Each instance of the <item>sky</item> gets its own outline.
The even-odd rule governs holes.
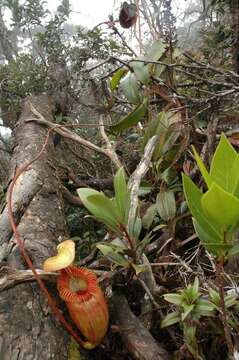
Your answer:
[[[108,15],[118,8],[119,8],[123,0],[86,0],[82,1],[78,0],[70,0],[71,7],[74,12],[72,13],[70,18],[70,22],[91,28],[100,23],[108,20]],[[187,5],[194,0],[172,0],[173,7],[175,14],[179,14],[183,12]],[[54,11],[59,4],[60,0],[48,0],[48,6],[50,11]],[[130,0],[127,1],[130,2]]]
[[[82,1],[78,0],[70,0],[71,7],[74,12],[72,13],[70,18],[70,22],[91,28],[101,22],[108,20],[108,14],[112,13],[114,8],[118,7],[114,5],[115,0],[86,0]],[[59,1],[57,0],[48,0],[49,11],[53,11],[58,7]],[[118,3],[120,4],[120,0]]]

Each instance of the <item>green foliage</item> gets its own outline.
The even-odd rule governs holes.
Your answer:
[[[121,217],[115,203],[104,195],[104,193],[88,188],[81,188],[76,191],[87,210],[93,214],[96,218],[104,223],[109,227],[116,232],[120,231],[119,230],[120,220]]]
[[[116,206],[118,211],[120,215],[120,221],[124,224],[126,224],[128,216],[128,208],[127,210],[129,199],[129,192],[127,188],[127,182],[126,184],[124,169],[122,168],[118,170],[118,171],[114,177],[114,181],[115,199]]]
[[[70,8],[70,4],[69,0],[62,0],[60,5],[57,8],[58,13],[67,18],[68,18],[71,10]]]
[[[196,335],[196,325],[197,321],[201,319],[201,317],[206,317],[215,316],[216,307],[211,301],[204,299],[199,291],[199,283],[198,278],[195,278],[194,283],[189,285],[178,293],[167,294],[163,295],[164,299],[169,302],[176,306],[176,311],[170,313],[163,319],[161,323],[161,327],[167,327],[175,324],[180,323],[183,329],[184,340],[186,344],[188,349],[191,353],[195,359],[202,359],[201,351],[198,346]]]
[[[150,121],[146,130],[145,135],[143,141],[143,147],[145,147],[149,139],[154,135],[158,135],[158,142],[153,154],[153,161],[155,162],[160,160],[174,144],[178,137],[178,132],[174,130],[177,123],[178,119],[177,115],[170,112],[163,112],[158,113],[158,116]]]
[[[47,1],[43,0],[27,0],[22,4],[17,0],[5,0],[3,5],[7,7],[11,10],[12,18],[13,25],[23,28],[29,28],[29,26],[42,25],[42,20],[46,17],[49,12],[46,8]]]
[[[147,98],[145,98],[142,103],[137,106],[132,112],[128,114],[121,120],[117,123],[113,125],[110,126],[109,130],[114,133],[120,133],[130,128],[135,125],[140,121],[141,121],[145,114],[147,109]]]
[[[125,268],[129,266],[129,262],[125,256],[127,252],[127,247],[125,247],[123,243],[118,239],[114,239],[110,244],[108,243],[102,243],[97,245],[97,247],[105,257],[106,257],[115,264]]]
[[[161,190],[158,195],[157,198],[156,204],[158,212],[161,218],[165,221],[169,221],[173,219],[175,217],[176,213],[176,204],[174,195],[173,191],[169,191]]]
[[[84,205],[97,219],[101,221],[109,227],[118,234],[120,235],[122,231],[122,224],[125,228],[127,226],[128,210],[129,196],[123,168],[119,169],[114,178],[115,198],[109,199],[104,193],[88,188],[81,188],[77,190],[78,194]]]
[[[134,103],[132,104],[138,105],[141,101],[141,97],[140,97],[138,85],[136,77],[133,72],[128,72],[124,78],[120,81],[120,86],[119,84],[120,89],[123,93],[129,102]]]
[[[56,15],[53,19],[48,22],[42,31],[38,32],[36,35],[37,43],[44,53],[46,60],[50,63],[65,63],[67,59],[66,55],[71,47],[64,40],[64,30],[63,25],[65,21],[65,18]]]
[[[127,72],[128,71],[124,68],[121,68],[116,71],[111,79],[110,83],[111,91],[116,90],[121,79]]]
[[[206,248],[215,256],[226,256],[237,252],[237,246],[234,250],[233,233],[237,229],[239,222],[239,201],[238,197],[239,175],[239,156],[228,141],[224,134],[222,134],[220,141],[213,157],[209,174],[195,150],[194,152],[198,166],[208,187],[208,189],[204,195],[191,180],[187,176],[183,175],[183,184],[185,196],[190,210],[193,216],[193,221],[195,229],[200,239]]]
[[[105,36],[105,34],[99,27],[92,30],[88,30],[80,26],[79,26],[76,33],[73,38],[76,44],[75,51],[77,51],[78,56],[80,61],[84,65],[88,59],[100,60],[108,58],[111,56],[118,55],[123,49],[122,45],[114,40],[111,36]]]

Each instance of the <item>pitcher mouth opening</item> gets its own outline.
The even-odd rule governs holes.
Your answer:
[[[80,302],[89,300],[95,294],[97,287],[97,280],[94,274],[90,271],[86,269],[82,268],[78,268],[74,266],[70,266],[67,268],[62,270],[58,279],[58,289],[60,296],[64,301],[69,302]]]
[[[87,290],[88,286],[87,282],[83,279],[78,278],[74,277],[71,277],[69,281],[69,287],[72,292],[76,293],[81,292]]]

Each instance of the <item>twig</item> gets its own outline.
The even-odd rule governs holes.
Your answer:
[[[148,296],[152,302],[156,309],[159,309],[160,307],[158,303],[156,301],[150,290],[144,281],[145,280],[143,280],[139,277],[138,276],[138,280],[141,284]]]
[[[193,273],[193,270],[188,266],[186,262],[181,259],[181,257],[172,252],[170,252],[171,255],[178,260],[185,269],[189,272]]]
[[[198,238],[197,234],[193,234],[186,239],[179,243],[180,244],[176,247],[179,248],[185,245],[189,242],[196,239],[197,238]]]
[[[154,135],[148,142],[145,148],[145,150],[142,158],[139,164],[134,172],[131,176],[128,183],[128,188],[130,191],[130,206],[128,220],[128,229],[133,229],[138,208],[138,194],[140,183],[142,179],[145,175],[148,170],[158,137],[158,136]]]
[[[76,264],[79,266],[84,266],[89,263],[93,261],[96,258],[97,254],[99,251],[97,247],[96,246],[88,256],[81,260]]]
[[[120,33],[116,27],[114,27],[112,28],[115,33],[119,36],[124,46],[135,56],[137,56],[137,54],[135,52],[128,44],[125,40],[121,33]]]
[[[100,133],[106,145],[107,151],[111,158],[113,163],[118,167],[116,168],[121,168],[122,166],[122,164],[119,159],[115,151],[114,152],[114,148],[111,143],[105,132],[103,119],[103,115],[101,115],[99,119],[99,125],[101,125],[99,129],[100,129]]]
[[[15,286],[16,285],[21,283],[28,282],[36,281],[35,277],[31,270],[17,270],[7,267],[2,267],[0,270],[0,291],[2,291],[10,288]],[[38,275],[41,279],[51,281],[55,281],[55,280],[58,275],[58,273],[54,272],[46,272],[42,270],[38,269],[36,269]]]
[[[62,194],[64,198],[67,202],[73,206],[78,207],[84,207],[84,206],[81,200],[78,196],[76,196],[69,191],[66,187],[62,186],[61,188],[62,192]]]
[[[26,121],[35,121],[41,124],[43,124],[47,126],[52,129],[63,137],[68,138],[76,142],[81,144],[81,145],[91,149],[104,155],[111,159],[111,160],[118,169],[118,162],[115,162],[115,159],[109,151],[101,148],[78,135],[74,133],[67,129],[67,126],[57,125],[45,119],[42,114],[39,113],[31,103],[30,105],[31,111],[38,117],[36,118],[31,118]],[[73,127],[72,123],[70,126]]]
[[[32,271],[33,270],[21,270],[13,269],[9,267],[5,266],[3,266],[0,270],[0,292],[6,290],[15,286],[22,283],[28,282],[32,282],[36,281],[36,279]],[[60,273],[56,272],[44,272],[46,271],[40,269],[36,269],[36,271],[38,275],[41,279],[46,281],[55,282]],[[107,271],[96,270],[92,269],[92,270],[97,276],[106,277],[110,273]],[[97,281],[102,281],[102,278]]]

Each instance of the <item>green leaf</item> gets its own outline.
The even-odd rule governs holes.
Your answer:
[[[146,60],[151,61],[156,61],[160,59],[165,52],[166,48],[166,46],[163,40],[159,39],[159,40],[154,41],[152,45],[151,45],[147,51],[145,58]]]
[[[223,231],[227,230],[229,228],[239,223],[239,200],[235,197],[221,188],[221,187],[214,183],[213,183],[211,187],[202,197],[201,202],[202,208],[205,214],[209,219],[217,224],[222,227]]]
[[[140,273],[148,271],[148,266],[146,265],[138,265],[133,263],[132,266],[134,268],[136,275],[140,274]]]
[[[125,215],[127,208],[127,196],[128,198],[127,184],[125,178],[125,174],[124,169],[122,166],[117,172],[115,176],[113,181],[114,183],[114,187],[116,203],[117,208],[121,218],[122,223],[126,222],[125,221]]]
[[[163,64],[158,65],[152,64],[151,67],[151,72],[150,70],[151,75],[153,75],[157,80],[161,80],[160,78],[162,74],[166,68],[166,65],[161,65]]]
[[[119,232],[119,226],[118,228],[120,216],[111,200],[102,193],[92,189],[88,188],[79,188],[77,192],[81,200],[88,211],[92,213],[95,217],[103,222],[117,232]]]
[[[147,108],[147,103],[148,99],[146,98],[144,98],[143,103],[139,105],[130,113],[125,116],[122,120],[115,124],[110,126],[109,130],[113,133],[120,133],[125,130],[132,127],[138,123],[144,116],[146,112]]]
[[[125,258],[123,254],[121,254],[111,246],[109,245],[101,244],[97,244],[96,246],[102,253],[105,256],[114,263],[123,267],[128,267],[129,265],[129,263]]]
[[[163,228],[167,226],[166,224],[160,224],[156,226],[155,226],[152,231],[153,232],[155,232],[162,229]]]
[[[195,158],[200,171],[205,181],[208,188],[210,188],[211,184],[212,184],[212,180],[202,160],[198,154],[194,146],[192,146],[194,155]]]
[[[173,219],[175,217],[176,211],[176,204],[174,195],[173,191],[165,191],[161,190],[157,197],[156,203],[159,215],[164,221],[168,221]]]
[[[181,320],[184,321],[187,317],[194,309],[195,305],[193,304],[187,305],[189,304],[184,304],[184,312],[181,313]]]
[[[216,307],[218,310],[220,307],[220,297],[218,292],[211,288],[209,288],[209,296],[211,301]]]
[[[179,322],[180,322],[181,318],[179,313],[177,312],[173,312],[169,314],[161,321],[161,328],[167,327],[175,324]]]
[[[197,315],[199,319],[200,316],[212,316],[216,315],[214,313],[215,308],[214,304],[213,304],[209,301],[205,299],[198,299],[196,303],[195,310],[195,315]]]
[[[130,235],[136,240],[138,240],[139,236],[141,232],[142,226],[142,222],[140,217],[138,215],[135,220],[133,228],[133,232],[129,231]]]
[[[195,277],[194,282],[191,286],[191,297],[192,301],[196,300],[198,298],[199,292],[199,282],[198,277]]]
[[[236,295],[232,294],[229,294],[225,296],[224,300],[226,309],[227,309],[239,303],[238,302]]]
[[[239,197],[239,156],[236,158],[231,169],[231,173],[234,181],[234,186],[232,183],[232,188],[233,188],[232,192],[238,199]]]
[[[222,234],[216,224],[213,224],[204,213],[201,205],[201,201],[203,194],[193,182],[190,178],[183,174],[182,175],[184,192],[188,206],[192,214],[195,219],[194,225],[197,223],[200,231],[197,232],[198,228],[194,230],[198,233],[200,240],[204,243],[210,242],[208,243],[214,242],[219,244],[223,241]]]
[[[163,296],[165,300],[176,305],[182,305],[182,295],[180,294],[174,293],[170,293],[172,294],[164,294]]]
[[[206,224],[201,224],[193,218],[193,223],[195,231],[197,235],[202,242],[205,247],[212,255],[217,256],[225,256],[230,249],[232,245],[223,244],[223,236],[219,237],[216,233],[213,236],[213,231],[210,230],[212,229],[207,229],[204,225]]]
[[[146,66],[143,62],[131,61],[129,64],[133,69],[137,80],[141,81],[143,84],[147,85],[149,81],[150,77],[149,68],[147,64]],[[135,60],[144,60],[141,58],[136,58]]]
[[[141,99],[139,94],[137,81],[134,73],[130,72],[128,72],[126,76],[122,79],[121,79],[119,87],[125,96],[129,101],[130,102],[137,105],[141,102]]]
[[[121,68],[116,71],[111,79],[110,83],[110,87],[113,92],[117,87],[121,79],[128,71],[126,68]]]
[[[213,180],[226,191],[232,193],[235,189],[235,185],[238,181],[238,170],[236,173],[233,165],[236,160],[238,156],[237,153],[224,134],[222,134],[220,140],[219,144],[217,147],[212,160],[210,171],[210,175]]]
[[[156,204],[152,204],[147,210],[144,216],[143,215],[142,223],[143,227],[148,230],[151,226],[157,213],[157,208]]]
[[[235,244],[235,246],[234,244],[228,252],[227,257],[228,258],[235,256],[239,254],[239,244]]]
[[[167,142],[172,140],[169,137],[173,130],[173,124],[175,124],[176,118],[171,112],[164,112],[164,111],[159,113],[158,117],[150,121],[146,130],[145,135],[143,141],[143,148],[145,147],[151,137],[155,135],[159,135],[158,142],[155,148],[153,155],[153,161],[157,161],[169,148]],[[176,135],[174,131],[174,135],[176,139]]]

